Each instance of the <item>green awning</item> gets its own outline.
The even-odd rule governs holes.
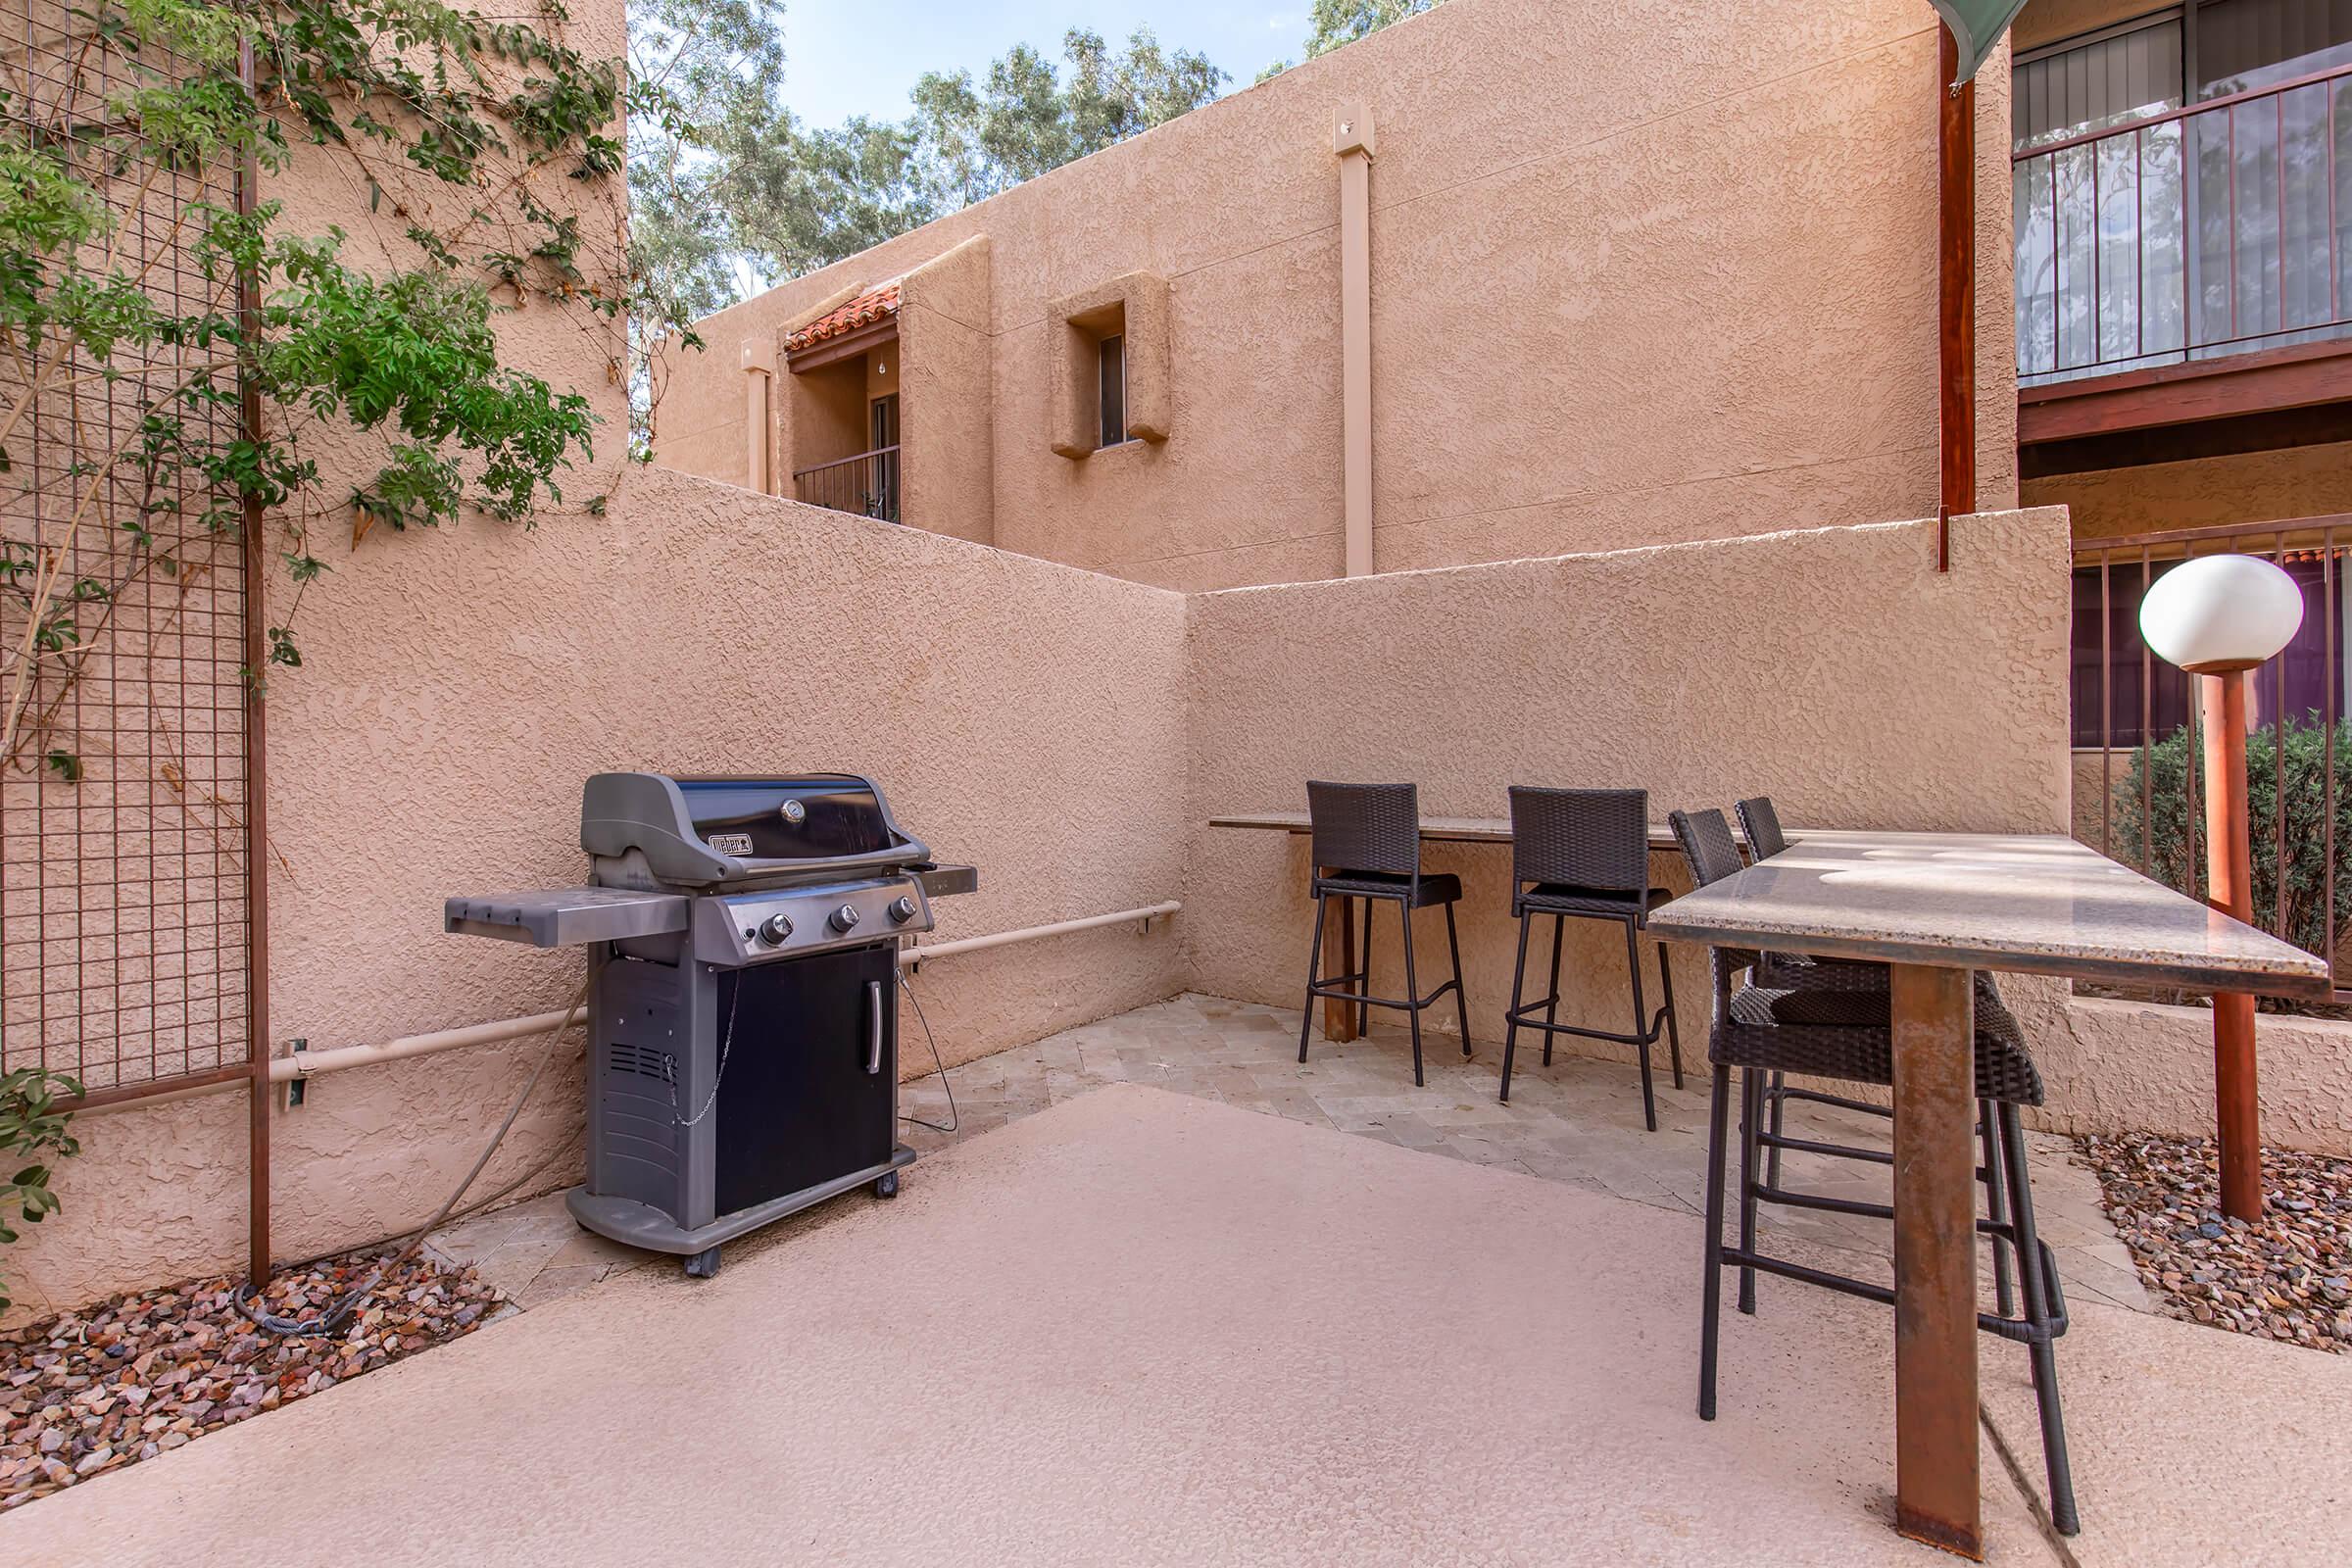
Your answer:
[[[1953,86],[1972,78],[2025,6],[2026,0],[1931,0],[1950,27],[1959,46],[1960,70]]]

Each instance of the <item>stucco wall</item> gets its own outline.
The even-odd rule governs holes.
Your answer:
[[[679,362],[659,406],[661,462],[730,481],[744,477],[742,342],[773,334],[824,297],[888,279],[978,233],[991,239],[988,346],[994,394],[985,451],[997,544],[1185,590],[1336,575],[1342,568],[1338,179],[1330,123],[1338,104],[1365,104],[1380,137],[1371,175],[1375,566],[1396,569],[1921,514],[1936,504],[1935,15],[1915,0],[1752,0],[1717,7],[1663,1],[1456,0],[1441,8],[709,319],[710,352]],[[1050,303],[1140,269],[1169,279],[1175,413],[1170,440],[1072,462],[1049,451]],[[1987,507],[2014,500],[2014,424],[2005,56],[1981,76],[1980,468]],[[934,508],[924,526],[960,526]]]
[[[657,471],[631,478],[605,519],[550,522],[530,534],[487,525],[367,543],[315,589],[307,667],[272,687],[272,1033],[326,1049],[559,1007],[578,981],[580,957],[440,933],[445,896],[579,881],[578,781],[599,768],[721,772],[817,766],[870,769],[905,824],[944,857],[977,863],[983,891],[939,904],[939,941],[1136,906],[1177,896],[1181,884],[1184,602],[1179,596],[916,531]],[[466,1050],[317,1079],[304,1108],[273,1113],[275,1250],[291,1258],[419,1221],[463,1172],[528,1067],[525,1048]],[[234,1095],[92,1118],[60,1186],[69,1207],[9,1250],[8,1268],[27,1310],[225,1266],[242,1254],[244,1098]],[[1164,921],[1146,936],[1120,926],[926,964],[915,985],[951,1063],[1172,994],[1182,986],[1182,956]],[[579,1130],[577,1046],[567,1042],[550,1087],[484,1179],[493,1188]],[[903,1066],[927,1071],[930,1059],[910,1019]],[[542,1189],[577,1179],[568,1155],[538,1181]]]
[[[1196,598],[1188,641],[1195,821],[1218,812],[1302,808],[1304,778],[1414,780],[1433,814],[1503,815],[1511,782],[1647,788],[1654,815],[1769,792],[1788,824],[2063,832],[2069,792],[2065,739],[2066,531],[2063,512],[2043,511],[1956,520],[1953,572],[1934,571],[1933,522],[1772,534],[1713,545],[1670,547],[1220,593]],[[1295,1005],[1303,980],[1311,913],[1303,838],[1197,827],[1188,881],[1186,939],[1198,990]],[[1516,929],[1508,916],[1509,852],[1502,847],[1432,846],[1426,864],[1464,878],[1460,919],[1474,1038],[1494,1038],[1509,994]],[[1567,1014],[1622,1030],[1629,1009],[1621,933],[1572,921]],[[1692,948],[1677,963],[1689,1062],[1703,1059],[1704,963]],[[1415,927],[1424,990],[1446,975],[1444,916],[1433,909]],[[1393,911],[1382,910],[1374,956],[1397,969]],[[1652,872],[1663,885],[1686,887],[1679,857],[1655,856]],[[1825,613],[1825,584],[1869,583]],[[1580,1042],[1569,1049],[1628,1056],[1620,1049]],[[1424,1019],[1451,1032],[1449,1009]]]
[[[2031,479],[2024,482],[2025,497],[2033,505],[2065,505],[2072,511],[2077,537],[2091,539],[2162,530],[2352,513],[2352,441]]]

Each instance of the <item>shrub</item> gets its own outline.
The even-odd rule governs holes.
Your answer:
[[[36,1156],[34,1162],[16,1169],[0,1186],[0,1245],[15,1243],[19,1234],[5,1222],[10,1208],[19,1212],[26,1223],[36,1223],[62,1205],[49,1187],[51,1168],[36,1157],[47,1153],[67,1158],[80,1152],[78,1142],[70,1132],[71,1112],[55,1109],[56,1098],[80,1096],[81,1084],[66,1075],[27,1066],[0,1074],[0,1170],[5,1170],[23,1156]],[[0,1281],[0,1312],[11,1304],[4,1282]]]
[[[2338,736],[2333,761],[2335,788],[2328,790],[2326,725],[2316,710],[2284,724],[2283,839],[2279,836],[2278,732],[2267,725],[2247,735],[2253,922],[2313,953],[2331,958],[2343,939],[2352,909],[2352,732]],[[2144,824],[2149,846],[2146,875],[2199,898],[2208,897],[2202,811],[2205,798],[2201,751],[2186,726],[2135,754],[2113,798],[2114,848],[2119,858],[2136,864]],[[2334,910],[2328,910],[2328,817],[2334,813]],[[2197,771],[2196,834],[2192,843],[2188,790],[2192,765]],[[2284,879],[2284,920],[2278,919],[2281,875]],[[2142,814],[2143,772],[2147,783],[2148,809]]]

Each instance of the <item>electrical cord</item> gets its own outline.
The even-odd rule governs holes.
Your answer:
[[[935,1063],[935,1070],[947,1094],[950,1115],[948,1123],[944,1125],[902,1112],[901,1119],[910,1124],[953,1136],[956,1134],[959,1122],[952,1086],[919,1000],[908,981],[905,969],[898,972],[899,985],[913,1005]]]
[[[501,1122],[468,1172],[431,1217],[421,1225],[404,1234],[405,1245],[319,1316],[296,1319],[270,1313],[255,1304],[256,1285],[250,1279],[239,1287],[235,1297],[240,1310],[259,1327],[279,1335],[309,1337],[332,1334],[391,1271],[415,1256],[426,1236],[446,1221],[501,1146],[555,1055],[555,1047],[570,1024],[571,1013],[587,1002],[589,982],[584,980],[556,1022],[544,1033],[545,1047]],[[482,1201],[482,1206],[521,1185],[535,1169]]]

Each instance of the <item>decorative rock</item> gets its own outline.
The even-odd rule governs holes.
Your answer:
[[[2210,1141],[2135,1136],[2082,1140],[2081,1155],[2099,1175],[2104,1202],[2151,1293],[2169,1315],[2305,1347],[2339,1351],[2352,1348],[2352,1161],[2276,1150],[2263,1151],[2266,1213],[2252,1225],[2219,1214],[2216,1157]]]
[[[175,1449],[210,1431],[259,1415],[361,1373],[474,1331],[504,1300],[468,1269],[457,1272],[421,1255],[385,1275],[370,1300],[333,1337],[288,1337],[260,1333],[237,1305],[237,1279],[220,1278],[123,1297],[0,1336],[0,1508],[14,1507],[93,1475]],[[317,1318],[368,1279],[381,1262],[380,1251],[325,1260],[273,1279],[258,1305],[274,1315]]]

